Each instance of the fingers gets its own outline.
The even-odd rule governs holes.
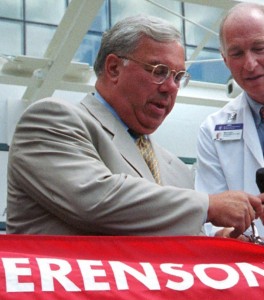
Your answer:
[[[250,242],[250,239],[246,236],[242,234],[239,235],[239,232],[235,229],[233,229],[233,230],[229,232],[228,236],[229,238],[233,238],[237,239],[241,241],[248,242]]]
[[[260,213],[256,213],[256,218],[258,218],[258,216],[261,220],[264,226],[264,193],[263,193],[259,195],[258,196],[259,200],[260,198],[262,209],[262,213],[260,210]]]
[[[254,218],[256,218],[260,217],[263,213],[264,195],[255,196],[251,195],[248,194],[249,201],[255,215],[254,214]],[[250,211],[251,215],[252,215],[252,210],[251,213]]]
[[[234,238],[238,240],[246,242],[250,242],[250,238],[243,234],[239,235],[238,234],[237,230],[234,230],[234,228],[223,228],[219,230],[215,233],[216,238],[217,237],[232,238]]]
[[[263,221],[264,221],[263,205],[264,201],[264,195],[261,197],[254,196],[243,192],[228,191],[220,194],[214,195],[209,195],[209,206],[208,215],[209,219],[213,224],[217,226],[228,227],[233,227],[234,229],[229,236],[236,238],[242,234],[250,225],[253,220],[257,217],[261,216]]]
[[[246,213],[243,217],[242,215],[240,219],[238,218],[232,222],[235,222],[233,223],[234,231],[233,229],[230,233],[230,237],[233,238],[237,238],[244,233],[246,229],[250,226],[252,221],[254,218],[252,219],[250,214],[248,213]]]
[[[232,230],[229,234],[230,238],[237,238],[241,235],[241,231],[239,229],[235,228],[234,227],[233,232]]]
[[[263,214],[263,207],[262,207],[260,199],[257,197],[252,195],[246,194],[245,203],[246,204],[244,212],[244,217],[242,211],[241,212],[241,218],[240,222],[237,218],[237,223],[234,223],[233,228],[234,226],[234,230],[230,233],[230,237],[235,238],[237,238],[245,232],[250,226],[252,222],[262,214]]]

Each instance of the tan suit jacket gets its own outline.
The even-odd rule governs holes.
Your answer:
[[[67,102],[49,98],[38,101],[29,107],[17,125],[9,155],[8,176],[7,233],[82,235],[195,235],[200,234],[201,228],[206,218],[208,206],[208,198],[206,194],[193,191],[193,179],[188,169],[179,159],[154,143],[154,147],[159,163],[163,187],[156,184],[134,141],[119,120],[115,118],[109,110],[90,94],[81,103],[74,105]]]

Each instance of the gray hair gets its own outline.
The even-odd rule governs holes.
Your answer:
[[[220,24],[219,36],[220,42],[220,46],[222,51],[224,51],[224,46],[225,48],[224,41],[223,30],[225,23],[230,16],[234,14],[239,14],[239,12],[244,11],[249,11],[253,9],[257,10],[263,13],[264,15],[264,6],[260,4],[252,3],[239,3],[230,9],[222,20]]]
[[[135,51],[142,37],[146,36],[151,38],[156,41],[161,42],[167,42],[176,41],[181,43],[181,34],[174,26],[163,19],[151,16],[138,15],[136,16],[128,17],[115,24],[112,28],[104,33],[102,37],[101,46],[98,53],[96,60],[94,64],[94,71],[98,77],[103,71],[106,58],[109,54],[113,53],[119,56],[125,56]]]

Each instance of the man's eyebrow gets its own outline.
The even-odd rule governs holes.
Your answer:
[[[264,36],[263,39],[261,39],[254,41],[253,45],[263,45],[264,43]]]
[[[227,53],[234,51],[240,51],[242,48],[240,46],[234,45],[226,49]]]
[[[256,40],[252,43],[252,46],[263,45],[264,45],[264,37],[262,38],[260,38]],[[231,45],[228,49],[227,47],[227,51],[235,51],[243,49],[243,47],[241,47],[238,45]]]

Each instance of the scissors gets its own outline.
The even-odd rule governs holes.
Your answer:
[[[252,232],[251,234],[247,236],[252,243],[260,245],[264,245],[264,240],[259,236],[258,231],[254,222],[251,222],[251,226]]]

